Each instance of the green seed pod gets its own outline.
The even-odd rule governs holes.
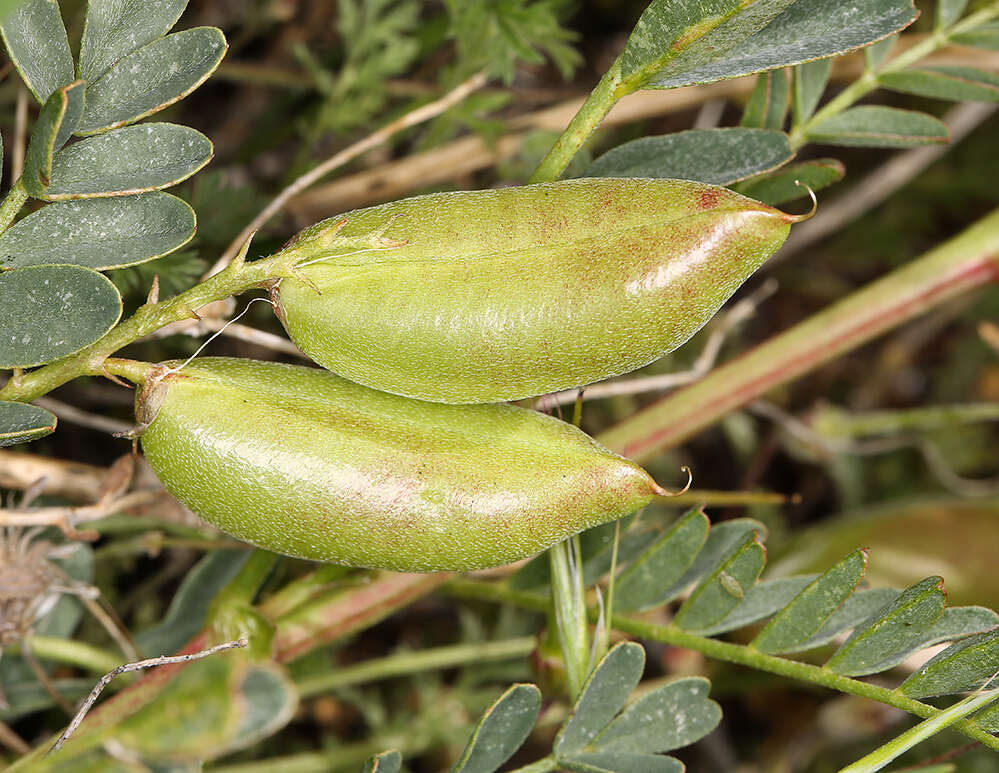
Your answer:
[[[604,449],[577,428],[542,414],[509,405],[452,406],[415,401],[360,386],[319,369],[238,359],[196,359],[178,372],[151,372],[136,401],[144,454],[168,490],[191,509],[229,534],[276,552],[333,563],[408,571],[462,570],[496,566],[530,556],[583,529],[630,514],[664,492],[640,467]]]
[[[640,368],[685,343],[785,240],[794,217],[721,187],[686,181],[594,178],[495,190],[432,194],[350,212],[305,229],[290,247],[302,256],[300,275],[282,280],[273,292],[276,309],[294,343],[319,364],[353,381],[388,392],[437,402],[472,403],[518,399],[582,385]]]

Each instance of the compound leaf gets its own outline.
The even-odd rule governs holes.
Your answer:
[[[954,35],[951,39],[956,44],[976,47],[993,50],[999,50],[999,20],[993,20],[961,33]]]
[[[697,3],[678,3],[671,0],[653,0],[642,14],[617,61],[622,78],[631,90],[643,87],[673,87],[661,85],[666,81],[676,78],[684,79],[689,72],[720,60],[725,61],[729,52],[760,31],[795,0],[707,0]]]
[[[88,85],[86,107],[75,133],[81,135],[94,134],[131,123],[154,113],[181,99],[202,84],[219,65],[228,47],[222,31],[213,27],[200,27],[172,34],[154,41],[120,59],[98,80]]]
[[[775,69],[758,74],[752,94],[741,119],[741,126],[745,127],[780,130],[783,126],[790,100],[790,79],[786,69]]]
[[[473,731],[472,736],[459,759],[450,769],[451,773],[492,773],[509,759],[525,741],[533,728],[541,706],[541,693],[534,684],[514,684],[482,716]]]
[[[918,14],[911,0],[855,0],[849,3],[831,2],[827,0],[797,0],[766,27],[742,42],[723,56],[688,71],[665,77],[657,77],[645,84],[645,88],[673,88],[695,83],[707,83],[828,57],[868,45],[899,31],[913,22]]]
[[[663,591],[660,597],[660,603],[674,599],[688,587],[706,575],[714,572],[722,562],[726,560],[745,543],[750,535],[766,535],[765,527],[760,522],[746,518],[737,518],[713,526],[703,547],[688,570],[674,584]]]
[[[65,144],[79,120],[84,108],[85,85],[82,80],[54,90],[43,106],[33,129],[26,155],[22,181],[28,193],[37,198],[44,194],[49,184],[52,171],[54,154]]]
[[[796,125],[806,122],[814,113],[825,90],[831,67],[831,59],[827,58],[803,63],[794,68],[794,73],[792,81],[792,110],[793,120]]]
[[[117,61],[143,46],[166,34],[175,24],[187,5],[187,0],[151,0],[124,2],[120,0],[88,0],[80,53],[79,76],[90,82],[96,81]]]
[[[50,185],[43,198],[54,200],[128,195],[166,188],[186,179],[206,165],[213,155],[212,143],[202,134],[188,127],[165,123],[151,123],[125,127],[83,140],[61,150],[54,158]]]
[[[0,447],[10,446],[18,443],[29,442],[47,435],[53,432],[57,424],[57,416],[42,408],[29,404],[17,402],[0,401]]]
[[[594,750],[653,753],[670,751],[693,743],[711,732],[721,719],[722,712],[718,704],[708,698],[710,683],[702,677],[690,677],[676,680],[644,696],[626,709],[601,733],[590,744]]]
[[[743,601],[761,573],[766,560],[766,551],[760,541],[758,533],[749,533],[729,557],[703,579],[679,609],[674,619],[674,624],[683,629],[698,633],[708,629],[723,619]]]
[[[753,645],[762,652],[775,654],[795,649],[814,635],[854,592],[866,570],[867,554],[865,550],[857,550],[835,566],[828,570],[806,588],[772,619],[754,640]]]
[[[78,351],[103,336],[120,318],[122,307],[121,296],[113,284],[104,276],[87,268],[65,265],[52,265],[16,269],[0,273],[0,331],[0,368],[25,367],[43,364]]]
[[[11,268],[47,264],[75,264],[99,270],[128,266],[154,259],[174,251],[189,241],[195,233],[196,221],[193,209],[183,200],[161,191],[131,196],[86,199],[53,203],[23,218],[0,236],[0,266]]]
[[[686,572],[705,543],[711,526],[701,508],[693,508],[678,520],[652,545],[632,562],[616,579],[614,593],[614,603],[617,608],[628,611],[642,609],[663,601],[662,594],[663,590],[670,587]]]
[[[923,640],[928,629],[940,619],[946,600],[940,576],[931,576],[902,591],[895,599],[858,626],[825,666],[837,673],[850,676],[862,676],[883,670],[882,664],[900,651],[912,648],[914,644]]]
[[[882,106],[859,106],[824,120],[808,132],[808,141],[845,146],[890,147],[907,147],[928,144],[941,144],[949,141],[949,130],[941,121],[925,113]]]
[[[0,32],[11,59],[29,90],[40,103],[44,104],[55,90],[74,81],[74,70],[66,30],[56,0],[29,0],[18,5],[14,10],[0,18]]]
[[[783,608],[810,583],[815,579],[816,575],[806,575],[760,581],[746,591],[744,600],[719,622],[698,631],[699,635],[710,636],[738,629],[767,618]]]
[[[891,588],[877,588],[859,591],[849,598],[827,621],[814,635],[794,648],[784,650],[784,654],[805,651],[826,645],[832,642],[841,634],[856,627],[899,595],[899,590]]]
[[[582,751],[608,724],[624,705],[628,697],[640,681],[644,669],[645,655],[643,648],[636,643],[626,642],[614,647],[601,661],[590,676],[580,696],[556,737],[553,747],[555,754],[560,758]]]
[[[656,137],[648,137],[625,143],[605,153],[586,170],[584,177],[642,177],[684,179],[724,185],[779,167],[793,157],[787,135],[782,132],[738,127],[717,129],[689,130]]]
[[[968,4],[968,0],[937,0],[937,12],[934,27],[939,30],[948,28],[956,22],[962,15]]]
[[[974,690],[986,683],[999,669],[999,627],[959,641],[937,654],[906,679],[899,688],[906,695],[913,698],[923,698]]]
[[[999,102],[999,78],[996,74],[970,67],[949,67],[942,66],[917,69],[908,69],[879,76],[878,81],[881,86],[896,91],[945,100]]]

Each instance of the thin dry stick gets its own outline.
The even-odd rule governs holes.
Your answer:
[[[198,652],[176,656],[162,656],[122,665],[105,674],[97,683],[63,732],[49,751],[51,753],[59,750],[81,723],[106,686],[117,676],[121,674],[156,666],[186,662],[203,658],[224,650],[247,647],[248,639],[244,637],[237,640],[224,643]]]
[[[239,323],[228,324],[224,318],[210,317],[205,317],[199,321],[192,320],[191,328],[185,330],[173,329],[170,334],[183,333],[196,338],[211,332],[220,333],[224,336],[246,342],[278,352],[303,358],[310,359],[299,348],[286,338]]]
[[[101,603],[99,596],[96,598],[80,589],[70,588],[69,591],[79,599],[91,614],[102,626],[116,643],[124,654],[126,658],[134,660],[138,658],[140,654],[137,649],[136,644],[122,622],[114,612],[113,608],[108,604],[106,609]]]
[[[15,123],[14,136],[11,151],[11,178],[14,182],[19,179],[23,171],[26,146],[28,107],[28,92],[23,84],[18,84],[15,112]]]
[[[36,405],[52,412],[61,420],[84,427],[112,434],[123,434],[132,429],[133,424],[119,420],[90,413],[49,397],[43,397],[32,401]]]
[[[92,502],[98,500],[102,481],[107,472],[105,468],[87,464],[53,459],[37,455],[0,449],[0,489],[19,490],[26,490],[42,477],[46,478],[46,492],[78,502]]]
[[[136,491],[114,500],[79,507],[65,506],[56,506],[37,508],[22,508],[0,509],[0,527],[56,526],[69,536],[77,538],[81,536],[75,529],[76,525],[105,517],[132,508],[152,503],[166,496],[165,490],[161,489]]]
[[[951,140],[950,144],[919,147],[896,156],[870,173],[839,198],[823,205],[811,221],[795,227],[783,248],[767,262],[767,266],[771,267],[842,229],[844,225],[869,211],[917,176],[990,116],[997,108],[995,104],[979,103],[965,103],[952,109],[944,118],[950,132]]]
[[[759,304],[776,291],[777,282],[768,280],[759,289],[735,304],[719,318],[704,347],[691,368],[687,371],[612,381],[587,386],[582,399],[587,400],[667,390],[692,383],[704,377],[714,365],[726,338],[734,328],[753,315]],[[535,407],[540,410],[545,406],[562,405],[575,401],[580,390],[572,389],[538,398]]]
[[[364,153],[388,141],[394,134],[434,118],[460,102],[473,92],[483,87],[488,80],[484,70],[465,81],[443,97],[406,114],[338,153],[295,180],[274,198],[235,238],[214,266],[206,273],[205,278],[221,271],[236,255],[242,245],[272,217],[280,211],[290,199],[326,175]]]

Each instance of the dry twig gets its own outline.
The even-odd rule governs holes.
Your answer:
[[[61,420],[84,427],[115,435],[120,435],[129,431],[133,425],[127,422],[87,412],[73,406],[49,397],[42,397],[32,401],[37,405],[53,413]]]
[[[66,728],[49,751],[49,753],[59,750],[81,723],[106,686],[118,675],[146,668],[177,663],[182,663],[203,658],[222,651],[237,648],[245,648],[248,643],[246,637],[233,641],[227,642],[198,652],[176,656],[162,656],[125,664],[114,669],[103,676],[94,687]]]

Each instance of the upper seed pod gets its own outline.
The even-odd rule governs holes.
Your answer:
[[[180,372],[150,373],[136,403],[144,453],[167,489],[191,509],[229,534],[276,552],[334,563],[408,571],[460,570],[492,567],[530,556],[583,529],[632,513],[663,492],[642,468],[604,449],[577,428],[537,412],[506,405],[450,406],[410,400],[360,386],[319,369],[238,359],[206,358],[193,361]]]
[[[318,363],[340,375],[373,388],[430,401],[468,403],[513,400],[579,386],[642,367],[685,343],[785,240],[791,223],[799,219],[720,187],[688,181],[596,178],[484,191],[431,194],[350,212],[303,230],[290,248],[301,255],[300,276],[282,280],[273,293],[279,315],[294,342]]]

